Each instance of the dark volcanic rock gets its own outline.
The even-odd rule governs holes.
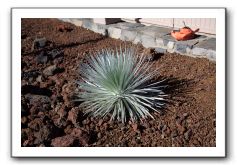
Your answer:
[[[85,131],[83,131],[79,128],[74,128],[72,132],[71,131],[71,135],[77,138],[83,137],[82,136],[84,132]]]
[[[50,99],[48,96],[40,95],[26,94],[25,97],[29,100],[30,104],[34,105],[38,105],[49,104],[51,100]]]
[[[67,125],[67,121],[66,121],[68,113],[65,106],[63,105],[64,106],[57,105],[55,109],[54,109],[56,112],[58,114],[53,116],[53,120],[55,125],[61,128],[61,127],[65,127]]]
[[[56,65],[52,65],[48,67],[43,70],[43,74],[46,76],[50,76],[54,75],[57,68],[57,66]]]
[[[47,54],[52,58],[50,59],[54,59],[62,56],[63,54],[63,50],[60,50],[54,49],[52,50],[47,52]]]
[[[65,105],[69,106],[72,105],[73,105],[72,98],[74,97],[75,85],[74,83],[68,83],[64,85],[63,85],[61,94],[63,97],[63,98]]]
[[[192,134],[192,130],[190,129],[186,132],[185,132],[184,136],[186,140],[190,140],[190,138]]]
[[[74,29],[73,28],[67,25],[60,25],[56,27],[59,32],[70,32]]]
[[[79,109],[75,108],[73,108],[68,112],[68,116],[67,120],[72,122],[74,125],[74,126],[78,126],[79,123],[78,122],[79,112],[80,114]]]
[[[62,136],[63,132],[63,129],[60,129],[54,125],[53,124],[52,120],[45,116],[42,116],[42,118],[36,118],[30,122],[28,123],[28,127],[31,129],[34,136],[34,145],[39,145],[43,143],[48,145],[48,144],[51,140],[52,139],[58,136]]]
[[[36,38],[33,42],[31,50],[34,51],[34,49],[41,48],[45,47],[47,42],[46,38]]]
[[[28,127],[35,131],[39,131],[40,128],[43,124],[43,120],[39,118],[37,118],[28,123]]]
[[[64,72],[66,70],[64,68],[60,68],[55,64],[56,65],[52,65],[47,67],[43,70],[43,75],[46,76],[46,77],[55,75],[55,74]]]
[[[70,135],[64,135],[66,136],[58,137],[52,140],[51,145],[54,147],[69,147],[73,146],[74,142],[75,142],[76,138]]]
[[[44,125],[38,130],[40,131],[34,132],[35,139],[34,142],[34,144],[38,145],[36,144],[40,144],[44,142],[44,141],[48,141],[51,140],[52,132],[52,128],[48,126]]]
[[[34,100],[38,100],[36,99],[42,100],[40,99],[50,100],[46,97],[53,95],[52,94],[51,90],[50,90],[46,88],[41,88],[37,86],[29,85],[24,85],[21,87],[21,91],[24,96],[25,94],[27,98],[31,100],[33,99]]]
[[[40,73],[36,70],[30,70],[32,71],[23,72],[25,71],[22,72],[21,77],[23,79],[28,79],[32,78],[35,79],[39,74]]]
[[[178,136],[178,132],[179,131],[175,130],[171,133],[171,137],[173,138]]]
[[[36,79],[37,82],[42,82],[44,79],[42,75],[39,75]]]
[[[59,58],[55,58],[53,61],[54,64],[57,65],[62,63],[63,61],[63,57],[57,57]]]
[[[41,53],[35,57],[35,59],[36,63],[41,64],[39,63],[46,64],[47,63],[49,59],[46,53],[44,52],[46,51],[41,51],[43,52],[39,52]]]
[[[71,133],[72,136],[78,138],[80,144],[84,146],[88,144],[90,139],[90,138],[87,132],[84,131],[79,128],[74,128]]]

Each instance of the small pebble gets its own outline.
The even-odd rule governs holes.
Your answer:
[[[100,131],[97,135],[98,138],[101,138],[101,134]]]
[[[192,134],[192,130],[190,128],[184,135],[184,136],[186,140],[190,140],[190,138]]]
[[[188,116],[188,113],[184,113],[183,116],[186,117]]]
[[[178,136],[178,133],[176,129],[175,132],[174,130],[171,134],[172,139],[173,138]]]
[[[103,119],[100,119],[98,123],[98,126],[101,126],[103,122]]]
[[[136,124],[134,124],[132,125],[133,131],[137,131],[138,125]]]

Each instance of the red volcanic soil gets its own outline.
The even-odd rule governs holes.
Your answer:
[[[106,37],[81,27],[77,27],[69,23],[62,22],[56,19],[22,19],[21,40],[22,45],[21,60],[21,86],[22,90],[21,99],[21,138],[22,146],[63,146],[67,147],[72,146],[86,146],[90,147],[103,146],[110,147],[125,146],[134,147],[138,146],[187,147],[200,146],[205,147],[209,146],[214,147],[216,146],[216,65],[206,59],[196,58],[169,53],[162,55],[157,54],[153,51],[138,45],[140,52],[145,52],[148,57],[152,57],[151,65],[155,68],[160,68],[159,73],[156,78],[163,77],[168,79],[172,88],[169,89],[170,97],[170,101],[162,114],[151,112],[155,119],[151,119],[134,123],[130,122],[123,124],[117,121],[110,121],[109,116],[103,119],[96,117],[90,117],[84,114],[78,103],[73,102],[74,95],[78,90],[76,81],[79,80],[79,65],[88,55],[104,48],[110,48],[112,49],[121,45],[132,45],[132,43]]]

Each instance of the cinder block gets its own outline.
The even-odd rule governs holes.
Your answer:
[[[195,56],[206,56],[207,54],[207,49],[202,48],[194,47],[192,50],[191,54]]]
[[[113,27],[109,27],[108,30],[108,36],[112,38],[119,39],[121,36],[122,29]]]

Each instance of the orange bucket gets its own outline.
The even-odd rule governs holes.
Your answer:
[[[199,29],[194,30],[194,31],[188,27],[184,27],[182,28],[178,31],[174,31],[174,29],[171,33],[171,36],[175,38],[176,40],[181,41],[189,40],[194,38],[195,37],[195,33],[199,31]]]
[[[190,28],[186,26],[184,21],[183,20],[184,27],[182,28],[178,31],[176,31],[172,30],[171,32],[171,36],[175,38],[176,40],[181,41],[189,40],[195,38],[195,33],[199,31],[199,29],[194,30],[194,31]]]

